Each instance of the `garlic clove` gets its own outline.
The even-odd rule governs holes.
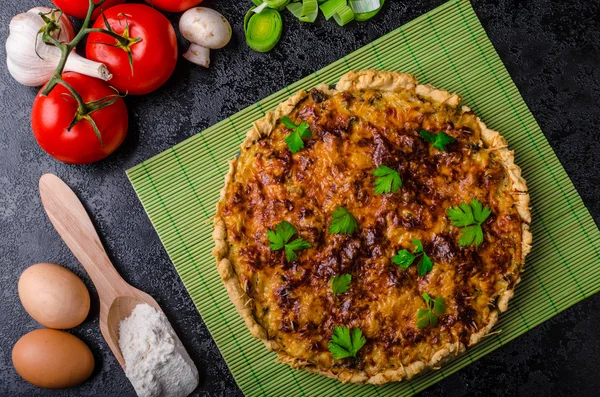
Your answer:
[[[44,84],[48,81],[46,77],[39,74],[36,70],[32,69],[23,68],[12,61],[10,57],[7,57],[7,65],[9,73],[21,84],[27,86],[35,87],[40,86]]]
[[[210,63],[210,49],[193,43],[192,42],[187,52],[183,54],[184,58],[193,63],[197,64],[206,68],[208,68]]]

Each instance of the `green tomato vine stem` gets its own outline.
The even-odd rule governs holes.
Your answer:
[[[68,57],[84,37],[88,34],[94,32],[106,34],[116,39],[120,46],[126,47],[140,40],[122,36],[114,32],[107,24],[107,29],[95,28],[89,28],[92,16],[95,9],[101,6],[107,0],[101,0],[95,4],[93,0],[89,0],[89,5],[87,13],[81,28],[75,37],[68,43],[62,43],[53,37],[55,31],[60,29],[58,21],[62,15],[62,10],[57,21],[53,20],[55,10],[51,11],[53,17],[48,19],[44,13],[39,14],[46,23],[40,31],[42,35],[42,39],[46,44],[55,46],[61,50],[61,57],[54,73],[52,77],[40,95],[46,96],[58,85],[63,86],[69,92],[71,97],[76,100],[78,106],[72,122],[67,129],[68,131],[81,120],[86,120],[90,123],[100,142],[104,147],[100,131],[95,122],[90,115],[91,113],[114,104],[119,97],[119,94],[108,96],[92,102],[86,103],[78,92],[61,77],[64,70]]]
[[[73,49],[76,47],[86,34],[86,30],[90,24],[92,15],[97,6],[101,6],[106,0],[102,0],[95,4],[94,4],[93,0],[89,0],[88,12],[81,28],[77,35],[68,43],[61,43],[52,36],[53,32],[52,25],[54,21],[47,22],[41,39],[47,44],[53,45],[57,47],[61,50],[61,57],[56,69],[51,79],[41,94],[47,96],[58,83],[62,80],[63,84],[60,85],[68,85],[62,78],[62,73],[66,64],[68,57]],[[82,98],[77,94],[75,98],[79,97],[78,101]]]

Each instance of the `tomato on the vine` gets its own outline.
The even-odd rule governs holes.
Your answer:
[[[146,94],[155,90],[164,84],[174,71],[177,60],[177,41],[175,31],[165,16],[151,7],[140,4],[124,4],[107,9],[104,14],[109,26],[100,18],[94,23],[93,28],[112,30],[113,35],[95,32],[89,34],[86,46],[86,57],[105,64],[113,75],[109,85],[116,87],[120,92],[137,95]]]
[[[58,85],[46,96],[42,96],[43,87],[37,95],[33,105],[32,114],[32,127],[36,140],[42,148],[53,157],[66,163],[77,164],[85,164],[99,161],[114,152],[122,143],[127,133],[128,125],[128,115],[126,105],[121,97],[103,81],[74,72],[67,72],[62,75],[63,80],[75,90],[91,110],[100,104],[96,101],[104,99],[109,105],[86,114],[81,115],[77,100],[63,85]],[[96,132],[92,124],[86,117],[91,118],[97,127]]]
[[[185,11],[201,3],[204,0],[144,0],[153,7],[157,8],[163,11],[170,12],[180,12]]]
[[[89,0],[52,0],[56,7],[62,10],[66,14],[75,17],[79,19],[85,19],[88,11],[89,5]],[[92,18],[95,19],[99,16],[102,10],[106,10],[111,7],[125,2],[125,0],[106,0],[104,4],[96,9],[93,14]],[[101,0],[94,0],[94,3],[96,4]]]

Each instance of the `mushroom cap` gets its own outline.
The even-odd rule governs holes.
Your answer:
[[[185,12],[181,17],[179,24],[179,29],[184,38],[193,43],[212,49],[218,49],[223,47],[230,41],[232,34],[232,30],[230,25],[226,18],[217,11],[203,7],[194,7]]]

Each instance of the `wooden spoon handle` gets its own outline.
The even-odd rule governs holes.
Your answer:
[[[41,177],[39,184],[41,200],[50,220],[59,234],[90,276],[97,290],[100,297],[101,304],[110,304],[116,297],[129,289],[129,285],[124,281],[113,266],[85,209],[75,194],[63,181],[53,174],[46,174]]]

